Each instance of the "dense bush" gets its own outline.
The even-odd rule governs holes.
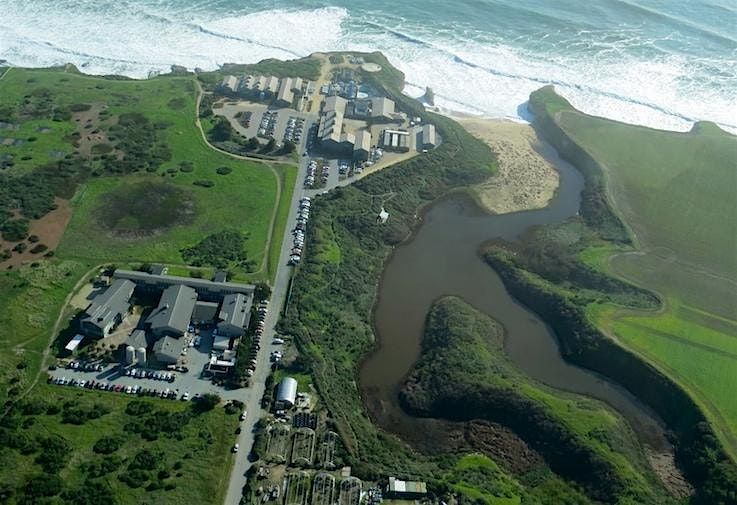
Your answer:
[[[26,219],[21,219],[11,219],[6,221],[0,225],[0,232],[4,240],[14,242],[25,239],[28,233],[30,222]]]
[[[192,402],[192,408],[193,412],[198,413],[202,413],[213,410],[216,406],[220,403],[221,399],[218,395],[210,393],[206,393],[198,398]]]
[[[93,451],[100,454],[110,454],[114,452],[120,448],[125,441],[125,437],[121,435],[114,435],[110,436],[104,436],[96,441],[93,447]]]
[[[182,257],[190,266],[212,266],[219,269],[226,269],[232,266],[239,267],[247,270],[254,266],[249,262],[245,252],[246,236],[240,232],[233,230],[225,230],[207,236],[194,246],[182,250]]]
[[[95,403],[91,405],[83,404],[66,403],[62,410],[62,423],[81,425],[90,420],[96,419],[110,412],[110,408],[102,404]]]
[[[39,465],[48,473],[54,473],[59,471],[66,466],[71,446],[67,440],[59,436],[50,435],[50,436],[39,437],[37,441],[41,452],[34,461]]]

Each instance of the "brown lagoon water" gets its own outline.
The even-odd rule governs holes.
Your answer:
[[[506,331],[505,349],[512,360],[531,377],[558,389],[582,394],[605,401],[628,420],[642,442],[658,451],[669,450],[662,425],[653,412],[628,392],[599,375],[567,363],[561,357],[553,331],[533,313],[518,303],[508,294],[496,272],[478,256],[479,245],[493,238],[514,239],[532,226],[560,222],[578,213],[583,178],[572,166],[559,159],[551,146],[541,146],[541,153],[556,166],[560,174],[560,188],[548,207],[544,209],[497,216],[486,214],[470,198],[456,195],[439,201],[430,207],[414,236],[395,250],[385,266],[374,315],[374,323],[378,341],[377,349],[364,363],[360,372],[360,381],[365,401],[374,419],[384,428],[399,434],[416,434],[426,424],[404,413],[399,404],[398,395],[400,386],[419,355],[425,318],[433,302],[444,294],[457,296],[502,323]]]

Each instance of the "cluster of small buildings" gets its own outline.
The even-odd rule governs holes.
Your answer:
[[[374,97],[350,100],[338,95],[331,95],[326,98],[324,102],[317,133],[317,140],[324,151],[343,156],[352,155],[353,161],[364,162],[369,160],[373,144],[387,151],[396,152],[407,152],[414,149],[425,151],[435,148],[438,142],[435,126],[431,124],[422,124],[411,122],[409,128],[401,128],[407,121],[406,115],[396,111],[394,101],[385,97]],[[380,125],[386,123],[391,125],[382,131],[379,139],[374,139],[371,132],[373,125]],[[364,121],[366,126],[356,128],[355,122],[347,128],[349,120]]]
[[[314,83],[298,77],[277,78],[273,76],[257,75],[245,75],[238,77],[229,75],[224,78],[219,87],[220,91],[228,94],[261,100],[275,100],[275,104],[280,107],[291,107],[296,97],[300,97],[307,94],[311,94],[314,90]]]
[[[254,286],[228,282],[223,274],[219,274],[213,281],[128,270],[115,270],[110,287],[93,299],[80,320],[80,330],[82,334],[95,338],[107,338],[132,310],[134,291],[145,297],[158,297],[158,303],[124,342],[124,355],[126,363],[144,365],[150,349],[158,363],[176,365],[186,344],[184,337],[194,324],[213,328],[213,350],[232,354],[232,365],[234,361],[234,347],[237,339],[243,335],[250,319],[251,307]]]
[[[358,161],[366,161],[369,157],[372,144],[372,135],[368,129],[359,129],[352,132],[346,132],[344,125],[346,119],[358,119],[355,114],[355,102],[349,102],[341,96],[334,95],[326,98],[324,104],[318,128],[317,139],[322,149],[338,154],[346,154],[351,153],[354,159]],[[371,119],[372,123],[390,122],[396,120],[394,109],[395,105],[393,101],[384,97],[370,99],[366,101],[369,105],[366,110],[366,115],[361,117],[360,119]],[[348,114],[348,107],[350,103],[350,114]]]

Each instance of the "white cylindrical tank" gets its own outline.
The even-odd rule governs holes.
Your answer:
[[[139,365],[144,366],[145,366],[146,362],[146,349],[143,347],[139,347],[135,352],[135,358]]]
[[[128,364],[133,364],[135,361],[135,351],[134,347],[130,345],[126,347],[125,352],[125,363]]]

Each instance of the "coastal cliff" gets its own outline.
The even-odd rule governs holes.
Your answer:
[[[483,257],[500,276],[510,294],[545,320],[554,329],[563,356],[568,361],[603,374],[623,386],[659,414],[672,432],[679,466],[696,490],[695,503],[737,503],[737,468],[728,457],[704,414],[691,396],[660,369],[608,337],[593,324],[586,312],[586,306],[592,300],[580,294],[589,287],[566,280],[553,279],[525,254],[504,245],[495,244],[484,248]],[[571,138],[558,123],[560,115],[576,112],[567,101],[555,93],[551,86],[532,93],[529,106],[536,115],[535,126],[541,136],[558,150],[562,157],[577,167],[585,176],[585,187],[582,194],[581,219],[587,226],[591,236],[586,241],[623,245],[632,243],[628,230],[612,210],[606,196],[605,177],[601,166],[588,152]],[[572,262],[577,261],[582,248],[570,247],[568,253]]]

